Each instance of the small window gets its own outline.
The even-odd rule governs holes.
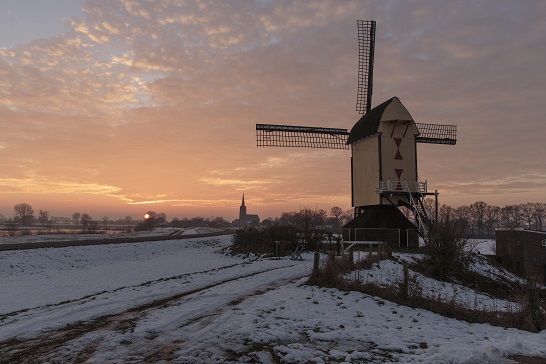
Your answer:
[[[545,239],[543,240],[542,241],[542,247],[546,247],[546,239]]]

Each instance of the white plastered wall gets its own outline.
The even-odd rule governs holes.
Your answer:
[[[379,195],[375,191],[379,186],[379,157],[378,136],[374,136],[355,143],[352,146],[353,190],[353,206],[358,206],[375,205],[380,203]]]

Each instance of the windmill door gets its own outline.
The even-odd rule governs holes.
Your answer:
[[[402,248],[407,248],[408,246],[408,230],[406,229],[401,229],[399,230],[400,234],[399,241],[399,246]]]

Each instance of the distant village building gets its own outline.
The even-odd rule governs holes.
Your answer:
[[[74,224],[74,220],[72,218],[66,217],[51,217],[51,223],[57,225],[70,225]]]
[[[503,266],[519,275],[523,277],[534,277],[539,282],[546,282],[546,231],[538,231],[522,229],[499,230],[496,231],[496,256]]]
[[[259,225],[260,223],[260,219],[258,215],[254,214],[247,214],[247,210],[245,205],[244,194],[244,192],[242,198],[242,203],[240,207],[239,214],[239,218],[233,222],[234,225],[240,227],[255,227]]]

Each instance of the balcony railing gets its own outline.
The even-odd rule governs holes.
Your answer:
[[[377,193],[392,192],[402,192],[406,193],[410,192],[427,193],[427,181],[422,182],[420,181],[414,181],[415,185],[415,190],[410,191],[410,186],[407,180],[401,181],[393,181],[389,180],[380,182],[379,187],[376,191]]]

